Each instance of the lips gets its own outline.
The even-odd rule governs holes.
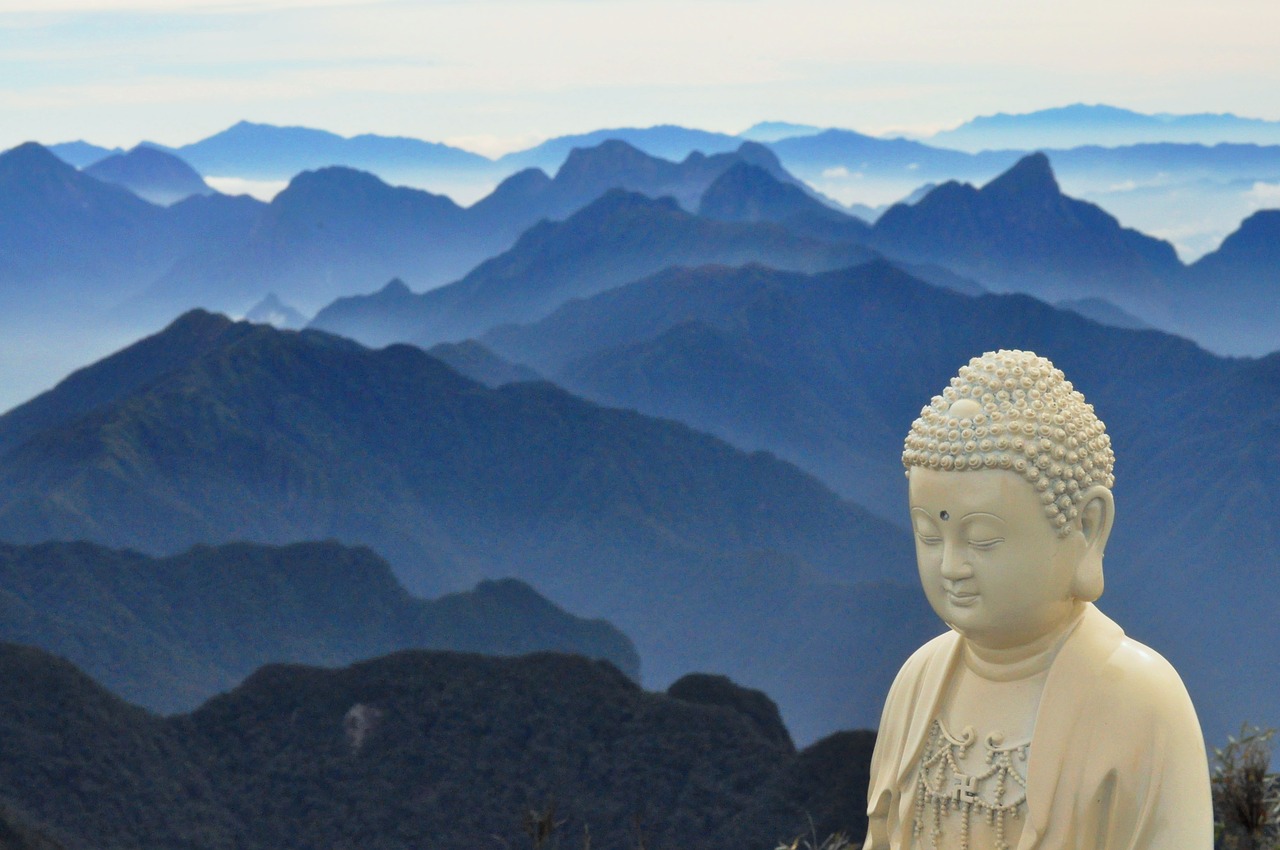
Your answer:
[[[964,589],[945,588],[945,592],[950,603],[957,606],[963,607],[967,607],[976,603],[980,595],[975,591]]]

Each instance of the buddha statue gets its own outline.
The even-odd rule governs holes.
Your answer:
[[[970,361],[913,424],[903,454],[920,581],[931,607],[950,630],[919,648],[902,667],[887,697],[871,767],[865,850],[1207,850],[1212,847],[1212,812],[1206,752],[1197,717],[1182,681],[1166,659],[1129,637],[1093,604],[1103,591],[1103,555],[1113,523],[1113,454],[1103,422],[1051,362],[1028,352],[998,351]]]

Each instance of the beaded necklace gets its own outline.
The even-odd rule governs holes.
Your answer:
[[[1025,770],[1030,742],[1004,747],[1002,737],[996,732],[986,738],[986,767],[981,773],[967,774],[960,764],[978,739],[973,727],[967,725],[959,739],[950,734],[939,720],[934,719],[918,772],[913,833],[918,843],[925,831],[927,809],[933,810],[929,826],[930,844],[937,850],[943,830],[943,818],[955,809],[960,815],[960,850],[969,850],[970,824],[974,809],[993,827],[995,835],[994,850],[1010,850],[1005,838],[1006,818],[1021,818],[1026,802],[1026,781]],[[1023,765],[1021,773],[1016,765]]]

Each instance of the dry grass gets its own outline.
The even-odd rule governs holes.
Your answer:
[[[1244,724],[1238,737],[1230,735],[1226,747],[1215,748],[1212,784],[1215,818],[1216,845],[1224,850],[1272,850],[1280,846],[1280,778],[1269,772],[1272,743],[1276,730],[1254,727]]]

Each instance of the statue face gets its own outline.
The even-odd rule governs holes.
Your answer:
[[[909,472],[910,505],[920,579],[927,598],[937,615],[974,643],[996,649],[1025,645],[1064,626],[1074,613],[1073,578],[1086,550],[1084,536],[1077,531],[1061,538],[1046,517],[1035,487],[1011,470],[989,469],[959,472],[912,467]]]

